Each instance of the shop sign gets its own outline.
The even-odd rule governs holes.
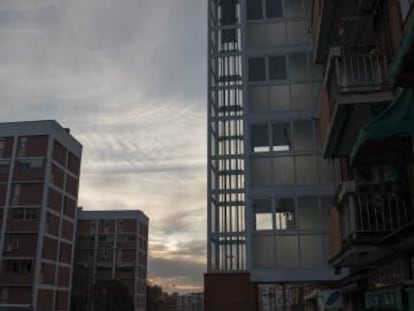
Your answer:
[[[387,290],[380,290],[370,291],[366,292],[365,297],[365,306],[368,310],[372,309],[377,310],[402,310],[402,304],[401,289],[391,289]]]

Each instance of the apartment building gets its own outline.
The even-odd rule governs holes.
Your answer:
[[[0,309],[44,311],[57,310],[69,310],[69,304],[74,246],[74,234],[76,226],[76,213],[82,146],[69,132],[55,121],[35,121],[30,122],[0,123],[0,130]]]
[[[414,16],[413,1],[408,0],[368,1],[363,0],[349,1],[314,0],[312,24],[314,51],[314,60],[325,67],[319,108],[320,132],[324,158],[331,159],[340,166],[340,184],[332,207],[329,212],[330,232],[330,248],[329,263],[338,271],[347,267],[351,273],[340,281],[346,310],[414,310],[414,304],[414,241],[414,150],[413,146],[414,122]]]
[[[134,304],[134,310],[139,311],[146,310],[146,288],[147,266],[148,236],[148,218],[144,213],[138,210],[108,211],[85,211],[80,209],[78,213],[77,238],[75,256],[74,279],[73,294],[75,303],[81,305],[89,310],[96,305],[96,301],[100,297],[94,297],[94,291],[95,285],[102,281],[113,280],[118,281],[127,288]]]
[[[315,65],[311,31],[312,0],[210,0],[208,7],[208,248],[208,270],[205,276],[205,310],[255,310],[260,307],[258,300],[265,283],[281,285],[277,299],[284,310],[304,308],[305,303],[304,292],[317,288],[335,288],[347,271],[336,271],[328,265],[328,211],[332,205],[339,173],[339,166],[322,157],[322,150],[319,138],[319,122],[316,110],[324,75],[324,66]]]

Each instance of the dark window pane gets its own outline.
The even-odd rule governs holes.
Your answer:
[[[282,17],[283,15],[282,0],[266,0],[266,17],[269,18],[273,18]]]
[[[222,39],[221,41],[222,43],[237,42],[236,37],[236,31],[233,29],[226,29],[221,31]]]
[[[279,123],[277,124],[272,124],[272,130],[273,142],[272,147],[273,151],[287,151],[291,150],[290,135],[290,127],[288,123]]]
[[[236,13],[236,0],[221,0],[221,24],[224,25],[236,24],[237,20]]]
[[[250,151],[257,152],[267,152],[270,150],[269,145],[268,129],[267,124],[260,124],[256,125],[252,125],[251,128],[251,140],[252,150]]]
[[[286,60],[285,56],[274,56],[269,58],[269,71],[270,79],[273,80],[286,80],[287,78]]]
[[[250,81],[262,81],[266,80],[265,65],[265,59],[263,58],[252,58],[248,60],[249,80]]]
[[[251,20],[252,19],[261,19],[262,17],[262,0],[247,0],[247,19]]]

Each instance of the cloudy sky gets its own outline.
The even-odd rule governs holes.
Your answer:
[[[66,127],[70,127],[73,134],[84,146],[79,204],[86,209],[142,209],[150,218],[150,236],[149,277],[169,290],[185,290],[202,285],[202,274],[205,269],[205,245],[206,103],[206,0],[0,0],[0,99],[1,105],[0,122],[43,119],[55,119]]]

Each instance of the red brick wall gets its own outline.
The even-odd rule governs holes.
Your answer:
[[[330,111],[328,93],[325,87],[324,87],[321,94],[320,112],[319,115],[319,129],[320,137],[321,149],[324,146],[328,132],[330,125]]]
[[[78,220],[77,227],[77,233],[90,234],[91,230],[90,221],[88,220]]]
[[[29,287],[22,287],[18,286],[20,287],[13,287],[11,291],[9,288],[7,303],[12,304],[31,304],[32,293],[32,289]]]
[[[53,239],[45,237],[44,239],[43,246],[43,253],[42,257],[48,259],[52,260],[56,260],[57,254],[57,241]]]
[[[66,192],[67,192],[72,195],[76,197],[78,193],[78,180],[68,175],[67,174],[67,178],[66,183],[67,181],[66,188]]]
[[[61,290],[56,292],[56,309],[57,311],[64,310],[68,310],[69,302],[69,295],[67,291],[63,291]]]
[[[113,233],[115,230],[115,224],[114,220],[99,220],[99,232],[101,233],[105,233],[105,228],[107,231],[107,233]]]
[[[72,250],[72,246],[66,243],[62,242],[60,244],[60,253],[59,260],[62,262],[66,263],[70,263],[71,261]]]
[[[20,186],[20,194],[19,205],[41,205],[42,200],[42,196],[43,184],[39,183],[21,183]],[[12,201],[13,197],[13,191],[12,194],[10,198]]]
[[[328,214],[328,232],[329,236],[330,252],[330,257],[332,257],[339,253],[341,249],[342,245],[341,230],[341,226],[339,214],[337,209],[335,208],[331,208]]]
[[[64,181],[64,171],[55,165],[52,165],[51,180],[53,184],[61,189],[63,189]]]
[[[54,140],[52,154],[52,158],[63,166],[67,165],[66,164],[66,151],[65,147],[58,142]]]
[[[55,284],[55,280],[56,266],[54,265],[43,263],[42,262],[41,269],[41,283],[44,284],[48,284],[53,285]]]
[[[121,224],[119,227],[118,232],[129,233],[136,233],[137,231],[137,221],[133,219],[123,219]]]
[[[43,157],[47,156],[48,138],[48,136],[30,136],[28,137],[27,138],[27,142],[26,149],[24,155],[24,156],[29,157],[39,157],[43,156]]]
[[[399,47],[402,34],[402,26],[401,11],[400,7],[399,0],[388,0],[386,3],[386,10],[388,13],[388,17],[390,25],[391,39],[392,47],[395,54],[396,51]]]
[[[60,212],[61,206],[62,195],[57,191],[51,188],[49,188],[48,195],[48,207],[58,212]]]
[[[59,222],[60,218],[49,212],[47,212],[47,233],[57,236],[58,236],[59,230]]]
[[[62,229],[61,236],[66,239],[68,240],[72,240],[73,234],[73,230],[74,224],[65,219],[62,219]]]
[[[68,166],[68,170],[77,176],[79,176],[80,166],[80,162],[79,158],[74,155],[71,153],[69,153]]]
[[[34,168],[29,170],[20,168],[19,166],[20,160],[17,160],[15,164],[13,175],[13,179],[16,181],[22,181],[26,180],[35,181],[41,181],[44,179],[45,173],[45,169],[44,164],[43,162],[43,167],[34,169]]]
[[[40,311],[49,311],[53,310],[53,300],[54,292],[51,290],[44,290],[42,289],[38,291],[37,304],[37,310]]]
[[[205,294],[204,298],[205,304],[205,311],[226,311],[230,310],[247,311],[256,311],[258,306],[257,303],[257,288],[255,284],[250,282],[248,273],[227,273],[221,274],[204,274],[204,284]]]
[[[63,287],[67,287],[69,286],[70,276],[70,268],[66,267],[59,267],[58,272],[58,285]]]
[[[5,140],[3,154],[0,154],[0,158],[11,158],[12,155],[13,145],[14,138],[12,137],[6,137]]]
[[[73,218],[75,217],[76,209],[76,204],[73,200],[66,196],[65,198],[63,211],[65,215],[71,218]]]
[[[27,257],[32,257],[36,255],[37,239],[37,234],[19,234],[15,233],[17,234],[11,234],[11,236],[17,240],[17,244],[13,245],[13,251],[9,254],[7,255]]]

